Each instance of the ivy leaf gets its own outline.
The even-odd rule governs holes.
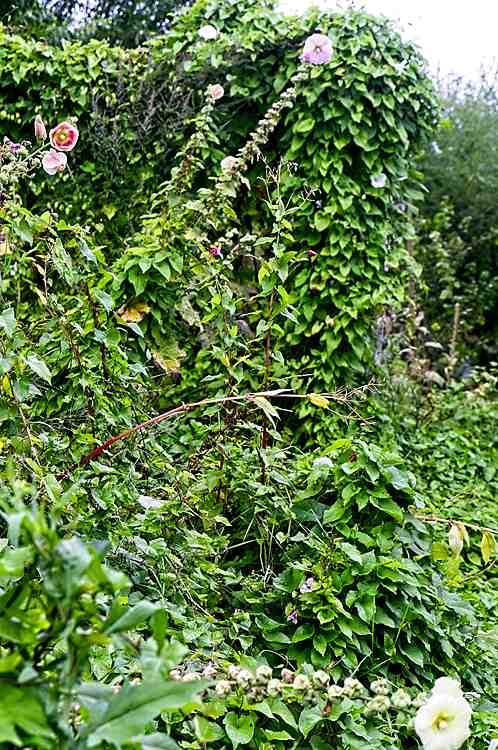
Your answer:
[[[35,355],[27,355],[24,359],[25,363],[29,366],[31,370],[45,381],[51,384],[51,375],[50,371],[44,361],[39,358]]]
[[[163,711],[176,710],[193,703],[200,704],[198,693],[208,685],[208,681],[179,682],[173,681],[155,680],[141,685],[126,685],[115,695],[109,701],[107,707],[96,723],[90,726],[84,733],[87,738],[87,747],[95,747],[104,741],[118,748],[128,742],[130,738],[144,731],[147,724]]]
[[[234,748],[236,748],[240,745],[248,744],[252,740],[254,733],[254,726],[255,720],[254,716],[248,715],[239,716],[234,712],[229,712],[225,717],[223,721],[228,736],[231,741]]]
[[[111,312],[113,304],[113,300],[111,296],[106,292],[98,287],[93,289],[93,294],[97,302],[103,306],[106,312]]]

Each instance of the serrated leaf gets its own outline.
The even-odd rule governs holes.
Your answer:
[[[196,737],[203,744],[207,744],[214,741],[221,740],[224,736],[224,732],[222,728],[214,722],[207,719],[201,716],[196,716],[194,719],[193,724]]]
[[[25,363],[29,366],[31,370],[45,381],[51,384],[51,374],[49,369],[43,360],[42,360],[35,355],[28,355],[24,357]]]
[[[110,699],[103,715],[83,733],[87,740],[88,747],[95,747],[105,741],[118,748],[129,741],[130,737],[143,733],[148,723],[158,716],[161,712],[180,709],[184,706],[194,703],[200,704],[198,693],[209,684],[205,681],[183,682],[156,680],[139,685],[125,685],[119,692]]]
[[[18,746],[26,744],[20,741],[17,731],[19,729],[30,735],[53,739],[53,734],[48,725],[41,705],[32,689],[16,687],[8,684],[0,683],[0,743],[7,743]]]

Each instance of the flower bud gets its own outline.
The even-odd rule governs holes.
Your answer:
[[[403,709],[409,707],[411,704],[411,698],[409,694],[405,690],[399,689],[393,694],[391,698],[392,704],[394,708]]]
[[[190,682],[194,681],[202,679],[201,678],[201,677],[198,673],[194,672],[186,672],[181,679],[182,679],[183,682]]]
[[[328,685],[329,681],[329,676],[326,672],[322,670],[318,670],[313,674],[312,678],[312,682],[315,687],[324,687]]]
[[[293,687],[298,690],[310,690],[311,684],[309,678],[305,675],[296,675],[293,681]]]
[[[231,664],[233,665],[230,665],[227,672],[229,677],[234,680],[238,675],[241,670],[241,668],[237,665]]]
[[[202,671],[202,676],[208,679],[211,679],[215,677],[217,673],[216,667],[212,664],[210,663],[204,667]]]
[[[246,687],[254,681],[254,676],[249,670],[245,669],[241,669],[235,678],[236,682],[242,687]]]
[[[281,679],[286,683],[291,684],[293,681],[295,676],[293,671],[286,668],[281,669]]]
[[[327,693],[329,700],[334,701],[342,697],[343,693],[343,688],[338,685],[334,684],[335,685],[332,685],[328,688]]]
[[[354,678],[349,677],[345,679],[344,684],[343,690],[345,695],[352,698],[364,692],[364,687],[360,681]]]
[[[268,682],[272,677],[272,668],[266,665],[261,665],[256,668],[255,676],[256,674],[256,680],[258,684],[264,684]]]
[[[47,139],[47,133],[45,125],[40,115],[38,113],[35,118],[34,125],[35,138],[38,140],[43,141]]]
[[[280,680],[272,678],[274,679],[270,679],[267,685],[267,694],[271,697],[275,697],[279,695],[282,691],[282,683]]]
[[[374,693],[378,695],[388,695],[390,691],[390,687],[388,681],[384,678],[380,678],[370,684],[370,690]]]
[[[222,680],[216,684],[215,690],[218,696],[222,697],[227,695],[231,693],[232,688],[230,682],[226,680]]]

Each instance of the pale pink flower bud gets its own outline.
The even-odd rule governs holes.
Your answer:
[[[34,130],[36,139],[43,141],[47,139],[47,133],[45,125],[40,115],[36,115],[34,123]]]
[[[71,122],[64,121],[56,126],[56,127],[50,130],[49,135],[51,145],[58,151],[71,151],[75,146],[77,142],[79,134],[78,129]]]
[[[332,58],[333,52],[332,44],[330,38],[322,34],[314,34],[307,38],[304,46],[302,58],[303,61],[313,64],[324,64],[329,63]]]
[[[218,35],[218,30],[212,25],[208,24],[201,27],[198,31],[199,37],[206,41],[211,41],[216,39]]]
[[[45,154],[42,160],[42,165],[45,171],[50,175],[55,175],[56,173],[64,170],[67,164],[67,157],[65,153],[62,153],[51,148],[50,151]]]
[[[221,99],[224,95],[224,89],[222,85],[218,84],[208,85],[207,92],[208,96],[214,101]]]

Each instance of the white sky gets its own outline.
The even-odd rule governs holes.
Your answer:
[[[498,0],[415,0],[366,0],[351,3],[346,0],[280,0],[279,5],[288,12],[302,12],[312,4],[330,8],[346,7],[351,4],[357,7],[364,7],[368,12],[379,13],[399,20],[399,24],[404,36],[417,42],[428,60],[433,71],[440,69],[442,74],[454,74],[474,77],[482,65],[489,66],[494,62],[498,62]]]

